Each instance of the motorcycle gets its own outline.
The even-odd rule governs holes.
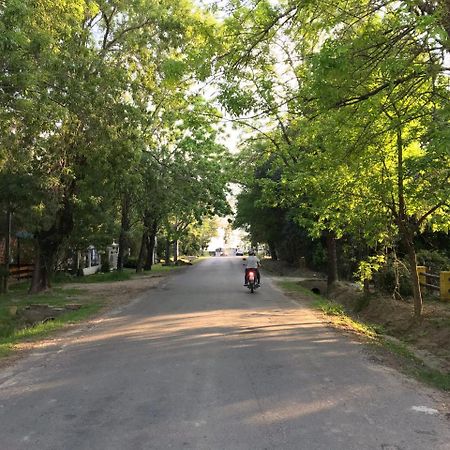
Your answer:
[[[254,293],[255,290],[260,287],[260,286],[257,281],[257,274],[256,269],[248,269],[247,274],[247,286],[251,293]]]

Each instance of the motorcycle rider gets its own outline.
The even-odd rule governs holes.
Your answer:
[[[245,271],[245,281],[244,286],[248,286],[248,273],[249,269],[256,270],[257,280],[257,284],[260,284],[260,272],[259,268],[261,264],[260,260],[255,254],[254,250],[250,248],[248,259],[247,257],[246,262],[244,265],[246,266]]]

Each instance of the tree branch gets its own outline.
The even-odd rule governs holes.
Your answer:
[[[368,99],[376,95],[391,86],[397,86],[401,84],[416,78],[419,74],[415,73],[411,73],[411,74],[405,77],[397,79],[393,81],[388,81],[382,84],[376,88],[363,94],[362,95],[348,98],[335,103],[333,106],[334,108],[338,108],[346,106],[350,106]]]

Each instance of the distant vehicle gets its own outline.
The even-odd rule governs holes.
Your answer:
[[[237,248],[235,255],[238,256],[243,256],[244,254],[242,250],[238,249]]]

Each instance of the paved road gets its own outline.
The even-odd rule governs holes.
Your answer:
[[[304,306],[284,297],[265,277],[263,288],[253,295],[242,287],[242,268],[240,258],[213,258],[172,277],[128,306],[106,317],[92,327],[82,329],[58,345],[41,349],[11,368],[0,372],[0,449],[111,450],[158,449],[249,449],[362,450],[367,449],[450,450],[450,422],[441,411],[440,395],[371,360],[360,344],[326,327]]]

